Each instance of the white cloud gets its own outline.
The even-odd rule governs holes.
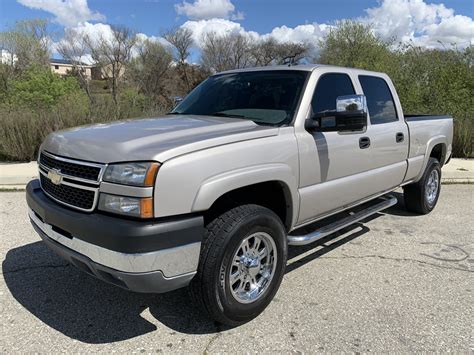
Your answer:
[[[66,31],[74,31],[78,34],[85,35],[90,38],[93,43],[98,41],[101,39],[112,40],[113,36],[112,30],[110,25],[102,23],[98,23],[94,24],[87,22],[83,22],[74,27],[66,29]]]
[[[65,26],[74,26],[81,22],[93,20],[98,21],[104,21],[106,17],[98,12],[93,11],[88,7],[87,0],[16,0],[21,4],[30,8],[42,10],[52,13],[55,17],[54,21]]]
[[[223,35],[228,34],[237,33],[255,38],[261,37],[258,33],[253,31],[246,31],[239,23],[224,19],[213,18],[209,20],[189,21],[186,22],[181,26],[190,30],[193,34],[193,39],[195,43],[199,46],[203,36],[209,33],[215,33],[218,35]]]
[[[272,37],[279,42],[303,42],[316,44],[319,39],[321,39],[331,26],[323,24],[309,24],[296,26],[295,28],[284,26],[274,28],[271,33],[261,34],[254,31],[248,31],[239,23],[224,19],[219,19],[215,18],[210,20],[188,21],[181,26],[192,31],[195,43],[199,46],[199,44],[204,35],[208,33],[215,33],[218,35],[223,35],[236,33],[256,39],[264,39]]]
[[[235,12],[235,7],[230,0],[196,0],[191,3],[184,0],[182,3],[175,5],[175,10],[179,15],[183,15],[193,20],[199,20],[217,18],[236,20],[242,20],[245,15],[241,12]]]
[[[393,38],[397,41],[404,42],[412,42],[419,46],[430,47],[441,47],[440,41],[446,45],[454,43],[463,48],[473,42],[474,36],[474,20],[468,16],[456,15],[453,9],[448,8],[442,4],[428,4],[421,0],[382,0],[377,7],[366,9],[366,16],[356,19],[362,22],[372,24],[375,33],[383,38]],[[212,18],[185,22],[182,26],[189,29],[193,32],[194,39],[198,46],[204,34],[211,32],[219,34],[238,33],[252,37],[265,39],[271,37],[280,42],[306,42],[313,46],[315,53],[318,41],[324,37],[333,25],[316,23],[300,25],[293,28],[286,26],[275,27],[270,33],[260,34],[253,31],[248,31],[238,23],[224,18]],[[195,2],[204,4],[204,0]]]
[[[318,40],[322,39],[328,30],[331,26],[324,24],[319,24],[315,23],[311,24],[300,25],[292,28],[285,26],[277,27],[273,29],[271,33],[262,36],[265,37],[273,37],[276,41],[281,42],[303,42],[313,44],[317,44]]]
[[[442,46],[439,42],[446,44],[457,43],[460,47],[464,47],[473,41],[474,35],[474,21],[469,17],[455,14],[453,9],[448,8],[443,4],[428,4],[422,0],[383,0],[378,7],[370,8],[366,10],[367,16],[361,19],[362,21],[373,24],[375,32],[384,38],[394,38],[399,41],[404,42],[411,41],[417,45],[428,47],[438,47]]]

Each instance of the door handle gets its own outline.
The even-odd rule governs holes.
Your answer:
[[[369,137],[361,137],[359,140],[359,145],[360,149],[365,149],[370,147],[371,142]]]
[[[404,141],[404,134],[402,132],[398,132],[396,135],[396,143],[400,143]]]

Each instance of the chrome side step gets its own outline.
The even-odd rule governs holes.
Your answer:
[[[327,236],[352,224],[364,219],[385,209],[397,204],[397,198],[391,195],[388,195],[378,198],[384,200],[367,208],[335,221],[316,230],[308,234],[302,235],[288,235],[288,245],[304,245],[309,244]]]

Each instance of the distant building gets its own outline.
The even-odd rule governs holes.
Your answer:
[[[51,59],[50,61],[50,65],[52,72],[57,74],[61,76],[65,76],[69,74],[73,70],[74,66],[72,62],[70,60],[60,59]],[[84,73],[86,78],[90,80],[92,77],[92,71],[93,67],[89,65],[83,64],[82,64],[80,69],[78,70],[82,70]]]
[[[0,49],[1,59],[1,63],[4,64],[12,65],[15,64],[18,59],[16,55],[9,52],[8,50],[4,49]]]
[[[112,67],[109,63],[108,65],[102,66],[96,66],[92,67],[92,78],[95,80],[104,80],[112,77]],[[118,77],[122,77],[124,75],[125,71],[125,66],[122,65],[118,74]]]

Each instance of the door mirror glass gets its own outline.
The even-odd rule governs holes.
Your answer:
[[[367,116],[367,103],[365,95],[348,95],[342,96],[337,97],[336,102],[336,111],[339,112],[365,113]]]
[[[332,111],[325,111],[317,113],[305,124],[306,128],[325,132],[332,131],[354,131],[363,130],[367,124],[367,103],[364,95],[347,95],[337,97],[336,102],[336,110]]]

